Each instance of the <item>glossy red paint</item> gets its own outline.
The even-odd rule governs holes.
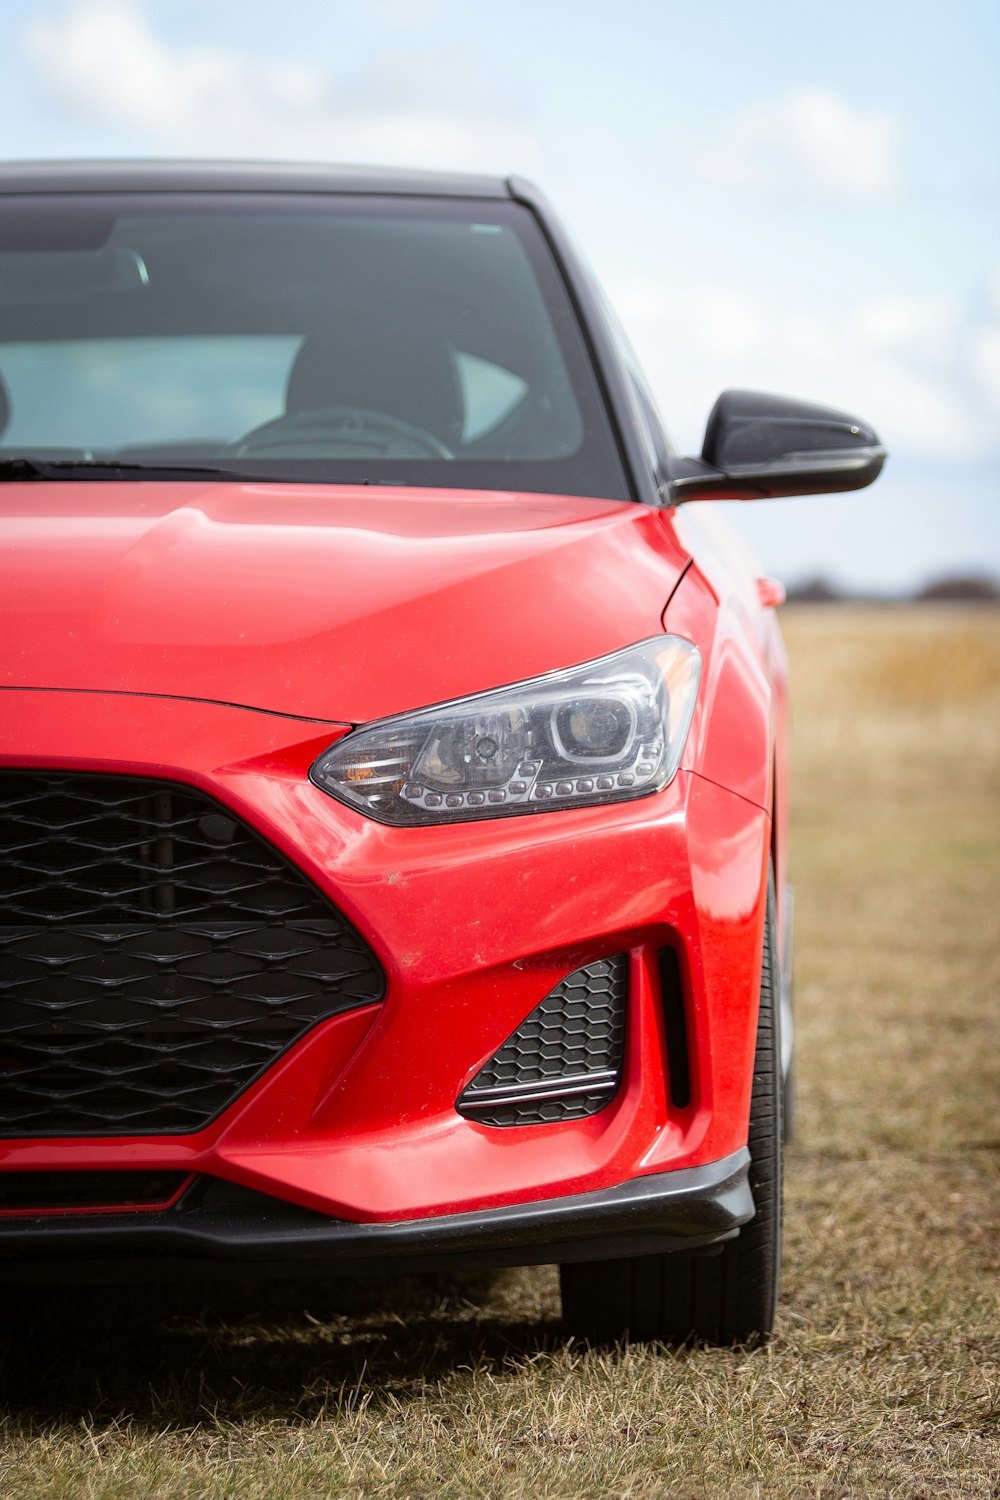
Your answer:
[[[203,1171],[351,1220],[390,1221],[550,1197],[614,1184],[638,1175],[717,1160],[745,1143],[770,820],[765,809],[688,767],[662,793],[631,804],[429,829],[392,829],[365,819],[310,785],[304,772],[338,728],[225,706],[110,693],[5,692],[1,759],[9,764],[144,772],[191,782],[234,808],[326,891],[372,946],[389,976],[385,1003],[318,1026],[207,1130],[181,1137],[6,1141],[0,1144],[1,1168],[145,1166]],[[620,950],[631,953],[632,997],[625,1081],[614,1102],[595,1117],[559,1125],[495,1131],[456,1114],[454,1099],[483,1062],[560,978],[581,964]],[[663,944],[677,947],[686,979],[692,1047],[693,1098],[683,1110],[671,1107],[664,1080],[664,1037],[659,1017],[655,954]]]
[[[722,526],[707,505],[678,511],[674,522],[679,538],[697,559],[686,572],[663,615],[663,629],[696,641],[711,663],[706,670],[682,764],[696,768],[704,775],[768,808],[774,820],[772,839],[780,943],[784,943],[790,918],[785,899],[788,879],[788,845],[787,790],[789,777],[788,666],[784,643],[772,608],[762,603],[757,585],[755,559],[741,539]]]
[[[5,485],[0,503],[0,551],[4,558],[3,683],[14,686],[155,694],[229,702],[302,717],[357,723],[485,689],[597,657],[656,633],[662,608],[688,560],[664,514],[632,503],[529,494],[259,484],[90,482]],[[580,608],[553,608],[553,600],[576,598]]]

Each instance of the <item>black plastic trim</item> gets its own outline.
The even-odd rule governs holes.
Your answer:
[[[700,498],[756,499],[847,491],[863,488],[876,479],[889,455],[868,423],[838,410],[783,396],[739,389],[723,391],[709,416],[700,460],[684,456],[671,462],[667,494],[674,503]]]
[[[178,1195],[191,1173],[185,1170],[82,1170],[58,1171],[0,1171],[0,1211],[29,1214],[33,1211],[74,1210],[78,1213],[99,1209],[127,1208],[141,1205],[162,1206]]]
[[[621,953],[591,962],[566,975],[520,1023],[469,1082],[456,1101],[457,1112],[489,1128],[517,1128],[591,1116],[607,1106],[619,1089],[623,1062],[628,1004],[629,954]]]
[[[197,1182],[173,1209],[143,1214],[16,1219],[0,1222],[0,1279],[33,1282],[150,1279],[232,1273],[233,1269],[279,1274],[375,1269],[389,1261],[394,1268],[423,1269],[450,1264],[525,1265],[690,1250],[731,1238],[755,1213],[748,1178],[750,1154],[744,1149],[711,1164],[641,1177],[604,1190],[480,1211],[393,1223],[356,1223],[333,1219],[260,1194]],[[221,1190],[218,1206],[212,1204],[214,1186]]]
[[[847,453],[833,450],[789,455],[787,460],[766,466],[733,465],[727,471],[717,470],[699,460],[683,460],[687,472],[675,475],[669,484],[669,493],[674,504],[700,498],[749,500],[844,492],[868,487],[877,478],[888,456],[888,450],[881,446],[869,446]]]
[[[483,175],[358,166],[334,166],[317,163],[300,163],[134,159],[130,160],[66,160],[6,162],[0,168],[0,193],[38,194],[73,193],[254,192],[420,196],[501,199],[511,196],[503,178]]]
[[[667,1065],[670,1099],[674,1107],[681,1109],[688,1107],[691,1100],[691,1074],[684,991],[677,952],[671,946],[659,949],[658,959],[661,999],[667,1054]]]
[[[625,473],[636,500],[657,508],[662,502],[657,483],[637,428],[628,381],[613,335],[608,326],[599,294],[591,275],[543,194],[531,183],[518,177],[510,177],[508,184],[512,198],[532,211],[543,232],[564,279],[590,353],[595,374],[603,394]]]

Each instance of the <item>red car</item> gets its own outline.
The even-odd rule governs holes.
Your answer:
[[[790,1052],[785,659],[773,609],[781,593],[690,500],[855,489],[875,479],[885,455],[871,429],[844,414],[768,396],[728,391],[713,409],[700,458],[677,456],[602,297],[535,189],[518,180],[298,167],[135,164],[15,165],[0,169],[0,545],[3,611],[0,753],[0,1279],[10,1282],[469,1263],[560,1263],[567,1329],[589,1337],[749,1339],[771,1330],[779,1274],[783,1116]]]

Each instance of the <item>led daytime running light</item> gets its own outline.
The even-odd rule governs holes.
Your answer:
[[[489,692],[361,726],[339,740],[316,761],[310,773],[315,785],[366,815],[397,826],[416,826],[556,810],[628,800],[664,789],[676,771],[691,720],[700,672],[700,656],[694,644],[679,637],[661,636],[596,661]]]

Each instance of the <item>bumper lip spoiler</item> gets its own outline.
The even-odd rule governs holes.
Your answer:
[[[174,1207],[159,1212],[0,1219],[0,1282],[157,1280],[201,1274],[322,1274],[393,1268],[418,1270],[453,1265],[524,1265],[695,1250],[732,1238],[755,1213],[749,1182],[750,1153],[744,1149],[710,1164],[639,1177],[610,1188],[484,1210],[400,1222],[358,1223],[333,1219],[268,1196],[202,1178]]]

